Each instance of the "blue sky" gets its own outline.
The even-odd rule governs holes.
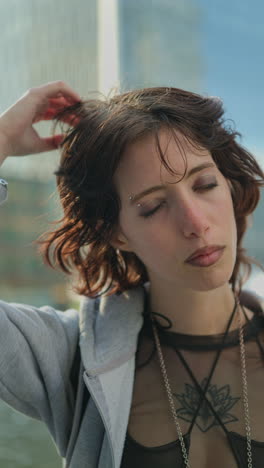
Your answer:
[[[264,29],[263,25],[264,9],[264,2],[260,0],[255,0],[251,2],[247,0],[217,0],[213,1],[207,0],[197,0],[196,4],[201,7],[202,27],[202,54],[205,66],[204,83],[204,91],[210,94],[219,96],[223,99],[227,115],[235,121],[237,130],[241,132],[243,136],[242,144],[258,149],[264,155],[263,115],[264,93]]]

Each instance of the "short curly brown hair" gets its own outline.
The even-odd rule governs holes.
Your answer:
[[[142,261],[132,252],[118,251],[110,245],[110,241],[118,222],[121,204],[119,196],[113,182],[113,176],[127,146],[141,137],[150,133],[155,135],[161,161],[170,170],[159,145],[158,131],[163,127],[178,131],[194,145],[207,149],[221,172],[232,183],[232,196],[237,227],[237,254],[236,261],[230,281],[233,289],[241,288],[251,271],[251,262],[260,265],[257,261],[247,256],[241,243],[247,226],[247,218],[254,210],[260,198],[260,189],[264,184],[264,173],[252,154],[240,145],[235,138],[241,134],[231,129],[223,117],[224,113],[222,101],[215,97],[209,97],[172,87],[156,87],[136,90],[106,98],[84,100],[65,110],[57,116],[57,122],[68,114],[77,113],[78,119],[67,130],[62,146],[60,165],[56,172],[58,189],[64,213],[57,229],[47,233],[42,237],[40,250],[46,263],[69,274],[78,271],[78,280],[74,289],[77,293],[91,297],[119,293],[149,281],[148,274]],[[240,274],[242,265],[244,274]]]

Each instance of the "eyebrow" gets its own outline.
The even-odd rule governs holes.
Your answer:
[[[145,196],[156,191],[158,191],[165,190],[166,186],[164,185],[158,185],[149,188],[143,191],[132,197],[131,201],[130,199],[130,204],[133,205],[140,199],[144,196]],[[206,168],[216,168],[216,164],[209,162],[196,166],[195,166],[188,171],[186,176],[185,178],[186,180],[194,174],[201,171]]]

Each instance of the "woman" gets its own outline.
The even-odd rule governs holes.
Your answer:
[[[260,299],[242,290],[243,278],[241,267],[250,271],[250,260],[245,254],[242,244],[248,218],[257,205],[264,179],[262,170],[252,155],[235,140],[238,134],[225,126],[221,101],[174,88],[152,88],[133,91],[101,101],[96,99],[84,101],[64,83],[56,82],[31,90],[0,117],[0,136],[2,161],[9,155],[20,155],[47,150],[61,145],[61,162],[56,174],[64,215],[57,228],[42,240],[42,252],[47,262],[69,273],[79,271],[77,291],[85,297],[80,313],[74,310],[61,312],[46,306],[38,309],[27,305],[1,303],[0,326],[4,332],[1,340],[0,393],[4,401],[26,414],[46,423],[66,467],[77,468],[184,467],[261,467],[264,452],[263,397],[263,312]],[[65,133],[41,140],[32,126],[32,122],[54,118],[70,125]],[[78,368],[78,342],[81,350],[81,365],[77,378],[74,374]],[[2,191],[7,191],[3,180]]]

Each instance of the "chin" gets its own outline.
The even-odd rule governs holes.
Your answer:
[[[192,283],[192,289],[195,289],[199,291],[208,291],[219,288],[228,283],[232,275],[233,268],[229,268],[223,269],[223,268],[219,271],[215,271],[199,272],[199,278],[193,278],[193,281],[189,281]]]
[[[196,267],[190,272],[189,270],[189,278],[188,282],[191,288],[200,291],[207,291],[219,288],[228,283],[232,275],[234,269],[235,263],[236,258],[229,249],[229,252],[226,251],[221,259],[216,263],[208,267]]]

